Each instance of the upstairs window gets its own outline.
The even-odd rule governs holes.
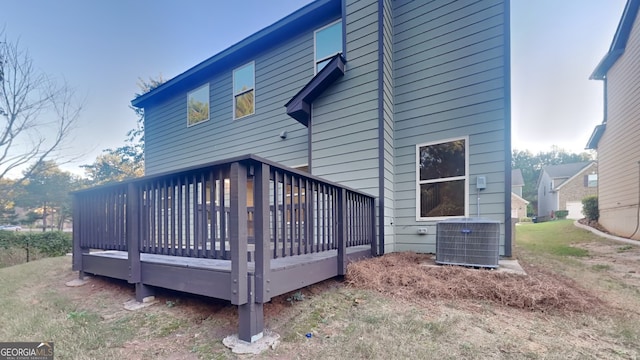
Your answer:
[[[417,220],[429,220],[442,217],[465,216],[467,200],[468,162],[467,139],[463,138],[434,143],[417,145]]]
[[[596,174],[590,174],[586,176],[586,186],[589,187],[597,187],[598,179],[598,175]]]
[[[187,100],[187,126],[190,126],[209,120],[209,115],[210,111],[209,104],[209,85],[208,83],[188,93]]]
[[[255,113],[255,80],[254,63],[252,62],[233,71],[234,112],[234,119],[238,119]]]
[[[342,33],[342,21],[339,20],[315,31],[314,35],[315,47],[315,73],[318,73],[329,62],[330,58],[337,54],[342,53],[343,48]]]

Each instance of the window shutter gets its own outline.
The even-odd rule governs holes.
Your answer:
[[[583,183],[584,187],[588,187],[588,175],[584,175],[583,179]]]

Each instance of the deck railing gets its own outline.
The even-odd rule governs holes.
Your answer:
[[[231,260],[232,247],[239,236],[246,241],[247,261],[254,261],[257,247],[269,252],[272,259],[361,245],[371,245],[374,250],[375,219],[374,198],[366,194],[254,156],[247,156],[229,161],[212,163],[204,166],[76,192],[74,196],[74,242],[77,248],[129,251],[132,240],[139,252],[177,256]]]

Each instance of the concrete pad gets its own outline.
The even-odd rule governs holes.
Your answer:
[[[513,273],[523,275],[527,275],[517,260],[501,259],[503,260],[499,260],[499,268],[496,270],[500,272]]]
[[[279,343],[280,335],[274,332],[267,330],[265,330],[262,337],[253,342],[250,343],[239,339],[237,334],[231,335],[224,338],[222,342],[227,347],[231,349],[233,353],[240,354],[252,354],[257,355],[268,349],[275,349]]]
[[[522,275],[527,275],[517,260],[513,259],[514,260],[504,259],[499,260],[498,268],[492,269],[478,268],[477,270],[475,267],[459,265],[457,266],[462,266],[467,268],[471,270],[492,271],[517,274]],[[432,267],[436,267],[443,266],[438,264],[429,262],[421,263],[422,266]],[[435,260],[435,257],[432,258]]]
[[[138,302],[134,299],[132,299],[124,303],[124,307],[126,310],[133,311],[148,307],[158,302],[153,295],[148,297],[144,297],[143,302]]]
[[[66,282],[65,285],[69,287],[78,287],[82,286],[86,284],[90,281],[91,278],[90,277],[85,275],[83,279],[76,279]]]

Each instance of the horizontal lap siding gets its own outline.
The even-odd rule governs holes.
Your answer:
[[[249,61],[255,61],[255,114],[233,121],[232,68],[222,69],[207,79],[203,79],[202,84],[210,82],[210,120],[190,127],[186,127],[186,92],[161,103],[145,109],[146,113],[145,129],[146,133],[146,174],[153,174],[245,154],[252,153],[291,166],[299,165],[307,163],[307,129],[286,114],[284,104],[294,96],[313,76],[313,29],[284,44]],[[283,131],[287,131],[287,138],[283,141],[278,135]]]
[[[312,117],[312,173],[322,177],[366,192],[377,197],[379,193],[378,180],[378,88],[377,59],[378,55],[377,14],[378,6],[376,0],[366,0],[354,1],[348,0],[346,6],[346,30],[347,34],[345,75],[329,88],[313,103]]]
[[[477,196],[475,188],[476,176],[483,175],[487,177],[487,189],[480,193],[480,216],[503,222],[501,234],[501,254],[504,250],[505,188],[505,137],[508,132],[505,126],[505,89],[504,2],[499,0],[470,1],[394,1],[394,69],[395,202],[396,251],[411,250],[425,252],[435,252],[436,221],[416,221],[416,144],[465,136],[469,137],[469,216],[476,216]],[[417,235],[418,228],[427,228],[427,235]]]
[[[598,188],[600,217],[599,221],[610,231],[622,236],[629,236],[634,232],[638,219],[637,211],[639,195],[640,181],[639,177],[640,141],[640,17],[636,17],[634,24],[624,52],[607,74],[607,89],[608,109],[606,129],[598,145]],[[633,238],[640,239],[640,234],[636,234]]]

